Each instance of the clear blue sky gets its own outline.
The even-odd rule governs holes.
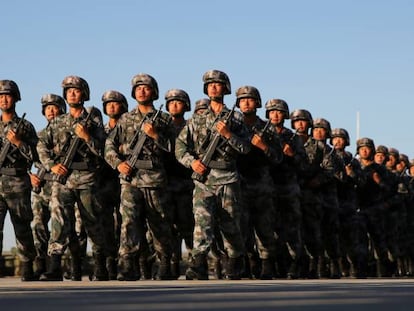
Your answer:
[[[414,0],[351,0],[343,1],[327,0],[257,1],[235,0],[212,0],[208,1],[180,0],[172,1],[106,0],[32,1],[14,0],[1,3],[2,21],[0,58],[0,79],[13,79],[19,84],[22,99],[17,108],[20,114],[27,111],[27,117],[40,131],[46,124],[41,114],[40,97],[47,92],[61,94],[61,82],[66,75],[79,75],[88,81],[91,91],[91,101],[86,104],[101,107],[101,96],[107,89],[115,89],[127,95],[131,109],[136,105],[130,96],[132,76],[140,72],[149,73],[157,79],[161,97],[155,104],[158,108],[167,89],[182,88],[188,92],[193,102],[203,97],[202,76],[208,69],[220,69],[230,76],[233,92],[225,100],[228,106],[233,104],[235,90],[242,85],[253,85],[259,89],[264,103],[271,98],[281,98],[287,101],[291,110],[301,108],[308,109],[314,117],[323,117],[330,121],[332,126],[346,128],[351,136],[353,153],[356,136],[356,114],[360,115],[360,136],[372,137],[376,143],[396,148],[414,158],[414,143],[411,130],[414,98]],[[8,220],[5,232],[5,250],[14,246],[14,235]]]

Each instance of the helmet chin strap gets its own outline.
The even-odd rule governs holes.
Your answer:
[[[138,101],[138,104],[146,106],[151,106],[153,101],[151,100],[147,100],[145,101]]]
[[[223,103],[223,100],[224,96],[211,96],[209,97],[211,101],[222,103]]]
[[[77,108],[81,107],[84,103],[85,102],[81,101],[77,103],[68,103],[68,105],[72,108]]]

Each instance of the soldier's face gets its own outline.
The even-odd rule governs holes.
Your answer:
[[[14,107],[14,103],[15,104],[13,95],[9,94],[0,94],[0,109],[3,111],[8,111]]]
[[[52,120],[54,118],[60,114],[60,112],[59,108],[55,105],[48,105],[47,107],[46,105],[44,112],[45,112],[45,116],[48,121]]]
[[[177,100],[173,100],[168,102],[168,106],[169,112],[172,116],[176,116],[184,114],[185,106],[185,104],[181,101]]]
[[[239,100],[239,104],[240,110],[243,114],[254,114],[256,110],[256,100],[252,98],[242,98]]]
[[[147,85],[138,85],[135,89],[135,97],[138,102],[147,102],[151,100],[152,96],[152,92],[153,92],[151,87]]]
[[[111,118],[115,116],[120,114],[122,110],[122,104],[119,102],[115,102],[114,101],[106,103],[106,111],[107,115]]]
[[[273,111],[269,111],[269,120],[270,120],[272,124],[283,124],[284,120],[284,113],[282,111],[276,110],[271,110]]]
[[[371,148],[367,146],[363,146],[359,148],[358,153],[362,160],[363,159],[369,159],[369,158],[371,155]]]
[[[308,121],[304,120],[297,120],[293,122],[294,130],[298,130],[296,131],[300,134],[307,133],[308,129]]]
[[[68,104],[78,104],[82,102],[82,93],[80,89],[76,88],[68,88],[66,91],[66,99]]]
[[[336,149],[343,150],[345,147],[345,139],[341,137],[335,137],[333,138],[332,139],[332,143],[335,148]]]
[[[374,156],[374,161],[378,164],[383,164],[386,159],[386,155],[383,153],[376,153]]]
[[[322,128],[314,128],[312,132],[312,135],[314,139],[319,140],[325,140],[327,137],[326,129]]]
[[[207,85],[207,95],[210,97],[219,97],[223,95],[224,90],[224,86],[222,83],[216,82],[212,82]]]

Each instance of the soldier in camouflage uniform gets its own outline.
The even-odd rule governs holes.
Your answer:
[[[32,124],[28,121],[17,116],[15,109],[17,102],[21,99],[19,89],[16,83],[11,80],[0,80],[0,102],[1,116],[0,129],[1,147],[0,151],[2,164],[0,162],[0,255],[2,254],[3,240],[3,231],[5,218],[8,210],[14,228],[18,255],[22,264],[22,272],[21,277],[22,281],[31,281],[36,280],[33,270],[33,260],[35,259],[36,253],[31,227],[31,222],[33,218],[33,214],[31,208],[31,187],[30,178],[28,173],[33,163],[37,158],[36,150],[37,136],[36,132]],[[18,124],[20,124],[20,128],[16,129]]]
[[[195,220],[194,237],[193,260],[186,272],[187,279],[208,279],[207,256],[212,246],[216,225],[222,237],[225,250],[228,257],[226,271],[227,277],[231,279],[239,279],[244,251],[244,245],[240,229],[240,189],[239,178],[236,166],[236,158],[240,153],[245,154],[251,149],[247,132],[240,113],[235,112],[231,118],[231,113],[224,103],[224,95],[231,94],[230,80],[224,72],[216,70],[210,70],[203,75],[204,91],[210,98],[209,108],[201,114],[194,114],[180,133],[176,141],[175,153],[178,161],[188,168],[192,169],[195,186],[193,196],[193,209]],[[203,164],[202,160],[211,141],[217,142],[217,146],[213,150],[209,163]],[[229,118],[228,122],[224,121],[225,116]]]
[[[323,253],[319,259],[323,261],[319,264],[319,277],[323,276],[333,278],[341,278],[340,264],[339,241],[339,217],[338,219],[339,210],[337,190],[337,180],[344,180],[344,164],[341,158],[337,158],[334,148],[327,143],[331,135],[331,127],[329,121],[323,118],[318,118],[313,121],[312,137],[323,147],[323,160],[321,164],[325,177],[325,181],[320,187],[322,199],[323,214],[321,224],[322,241],[324,246],[324,253],[327,252],[325,257]],[[325,263],[325,259],[330,261]]]
[[[195,104],[194,113],[197,114],[201,114],[206,110],[207,110],[210,103],[210,100],[207,98],[203,98],[198,100],[197,100]]]
[[[166,167],[168,178],[167,190],[170,197],[169,201],[170,205],[169,210],[173,227],[174,246],[173,249],[171,267],[172,278],[177,279],[180,275],[180,266],[182,241],[184,240],[185,246],[190,260],[193,243],[194,217],[192,210],[192,193],[194,188],[194,184],[191,178],[191,170],[185,167],[177,161],[174,153],[167,155],[166,163]],[[172,118],[172,122],[175,132],[176,138],[186,124],[184,117],[184,113],[191,110],[190,100],[189,96],[184,90],[178,89],[170,89],[165,93],[166,108]]]
[[[273,180],[270,174],[270,166],[281,163],[283,156],[282,147],[278,135],[270,122],[266,122],[257,116],[257,109],[262,107],[260,92],[254,86],[242,86],[236,92],[236,103],[244,117],[244,122],[247,128],[252,146],[249,153],[240,155],[236,163],[240,174],[242,197],[241,201],[242,207],[242,231],[244,239],[251,278],[272,279],[274,275],[276,240],[273,230],[275,221],[274,215],[272,194],[274,190]]]
[[[330,154],[326,152],[326,145],[323,141],[317,140],[310,135],[313,124],[313,119],[309,111],[302,109],[297,109],[292,112],[290,116],[292,127],[301,139],[306,151],[307,157],[307,163],[300,175],[301,193],[302,193],[301,204],[303,219],[303,241],[309,256],[309,267],[302,267],[308,271],[306,276],[311,279],[318,278],[322,267],[323,260],[322,256],[324,256],[321,232],[321,226],[323,215],[323,198],[322,194],[324,186],[333,181],[334,170],[330,159]]]
[[[307,160],[306,152],[299,136],[291,130],[284,126],[284,121],[289,118],[289,108],[287,103],[281,99],[271,99],[266,102],[266,118],[269,119],[279,135],[283,149],[283,158],[282,162],[271,167],[271,174],[274,184],[273,198],[275,213],[275,226],[274,230],[278,236],[276,257],[279,276],[294,279],[298,278],[299,274],[300,263],[303,255],[302,230],[302,215],[300,203],[300,198],[301,192],[297,174],[302,170]]]
[[[81,280],[81,256],[78,239],[75,229],[75,203],[79,209],[83,226],[92,242],[92,248],[95,265],[91,280],[109,280],[105,264],[107,252],[101,219],[101,208],[96,197],[96,176],[103,152],[105,136],[101,113],[98,109],[93,107],[87,110],[84,106],[84,102],[89,100],[89,86],[83,78],[76,76],[66,76],[62,82],[63,96],[69,106],[69,113],[57,117],[50,122],[45,134],[38,142],[37,149],[41,163],[54,174],[54,180],[51,201],[51,235],[48,252],[51,257],[51,263],[47,272],[41,275],[40,280],[45,281],[62,281],[61,257],[68,245],[71,251],[72,263],[76,270],[72,272],[72,280]],[[78,138],[79,144],[75,151],[73,161],[65,161],[71,146]],[[52,148],[55,156],[50,154]],[[88,122],[84,120],[90,115]]]
[[[52,191],[52,174],[46,171],[39,161],[35,165],[38,169],[38,173],[30,174],[31,182],[33,190],[31,199],[32,204],[33,218],[32,224],[33,236],[37,253],[35,261],[36,267],[36,275],[39,276],[46,271],[48,243],[50,236],[49,224],[50,218],[50,209],[49,205]],[[66,113],[66,105],[65,101],[61,96],[54,94],[46,94],[41,97],[42,113],[48,122],[47,128],[50,121],[59,115]],[[37,133],[39,137],[43,137],[46,133],[46,128]]]
[[[118,280],[136,280],[137,276],[134,268],[137,253],[141,251],[146,238],[146,222],[153,241],[154,247],[160,261],[157,278],[161,280],[170,279],[171,245],[172,241],[171,224],[168,216],[168,196],[166,192],[167,177],[163,160],[166,153],[172,152],[174,134],[170,116],[163,112],[156,112],[153,102],[158,99],[159,95],[157,82],[153,77],[147,74],[140,73],[133,77],[131,95],[137,101],[138,105],[135,109],[122,115],[117,124],[106,140],[105,153],[105,158],[112,168],[118,170],[121,174],[121,201],[120,210],[122,219],[118,266]],[[129,166],[128,158],[141,138],[145,141],[134,167]],[[160,116],[154,121],[150,118]]]
[[[116,280],[117,274],[117,256],[119,245],[121,222],[120,210],[119,212],[121,188],[119,178],[119,172],[111,167],[106,161],[102,161],[98,179],[98,198],[103,209],[102,214],[102,218],[109,254],[106,260],[106,264],[108,272],[108,276],[110,280]],[[102,98],[103,111],[109,118],[108,122],[104,126],[107,137],[115,127],[122,114],[128,111],[128,103],[126,97],[120,92],[113,90],[109,90],[103,93]]]
[[[387,177],[387,172],[385,166],[374,162],[375,147],[373,139],[364,137],[357,140],[357,151],[363,172],[366,176],[366,183],[360,185],[357,189],[361,218],[363,222],[365,233],[363,232],[361,236],[362,249],[363,249],[362,271],[367,271],[368,267],[369,253],[369,247],[368,234],[371,241],[372,248],[375,252],[377,257],[376,262],[377,270],[376,275],[379,277],[387,276],[386,272],[386,268],[389,264],[384,232],[384,195],[388,190],[388,185],[384,182]]]
[[[342,128],[336,128],[332,130],[330,142],[335,149],[336,156],[341,159],[344,165],[342,176],[336,180],[337,184],[337,188],[339,209],[339,242],[341,258],[341,270],[343,275],[347,276],[351,275],[358,278],[362,278],[366,277],[366,271],[363,270],[361,259],[360,238],[363,231],[359,214],[359,208],[356,189],[359,186],[364,184],[365,180],[365,176],[362,171],[359,161],[345,148],[350,145],[350,140],[348,131]]]

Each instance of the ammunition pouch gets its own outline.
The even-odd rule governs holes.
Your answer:
[[[154,167],[153,162],[150,160],[137,160],[135,166],[135,168],[140,169],[153,169]]]
[[[72,162],[69,168],[69,169],[73,170],[84,171],[92,171],[96,169],[96,166],[92,165],[89,163],[85,161],[81,161],[83,162]]]

